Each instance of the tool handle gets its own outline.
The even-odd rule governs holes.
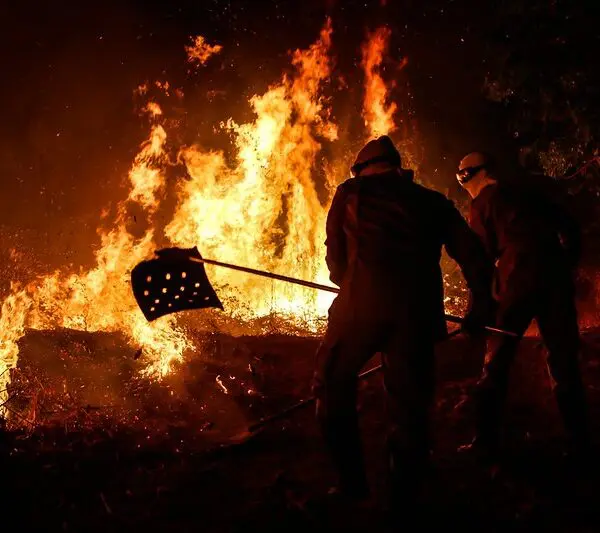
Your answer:
[[[287,282],[319,290],[335,293],[339,293],[339,289],[335,287],[320,284],[287,276],[277,274],[265,271],[222,262],[215,260],[193,257],[189,259],[194,262],[204,263],[240,271],[268,278]]]
[[[243,272],[269,278],[287,282],[306,287],[333,293],[339,293],[339,288],[334,287],[287,276],[277,274],[261,270],[231,264],[210,259],[191,257],[190,261],[209,264]],[[485,330],[489,332],[517,338],[519,336],[515,333],[496,328],[489,326],[485,326]],[[445,316],[446,321],[454,323],[462,324],[463,318],[447,314]]]
[[[309,396],[311,397],[305,398],[290,406],[284,410],[274,414],[261,419],[257,422],[249,426],[249,431],[254,432],[262,427],[267,424],[278,420],[287,417],[291,413],[302,407],[307,406],[311,404],[316,400],[316,396]]]

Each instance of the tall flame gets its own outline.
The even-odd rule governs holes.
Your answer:
[[[337,182],[330,174],[332,168],[318,159],[324,142],[337,140],[337,125],[331,120],[329,100],[323,94],[331,75],[331,20],[327,20],[316,42],[307,49],[291,53],[292,70],[261,95],[254,95],[249,102],[255,118],[245,124],[226,119],[220,126],[231,137],[233,153],[206,149],[196,144],[179,148],[178,159],[186,168],[190,178],[180,184],[174,216],[164,229],[164,235],[174,246],[198,246],[204,256],[327,284],[328,275],[324,258],[325,222],[331,187]],[[28,328],[42,329],[62,327],[82,330],[119,332],[145,352],[143,373],[149,377],[165,376],[184,352],[195,348],[176,315],[168,315],[148,324],[134,301],[129,282],[130,270],[142,260],[148,258],[156,248],[156,216],[166,189],[165,168],[170,164],[165,150],[167,138],[162,108],[155,102],[148,102],[144,108],[152,123],[148,139],[141,145],[128,176],[128,194],[118,206],[113,228],[99,231],[100,243],[93,268],[75,273],[59,270],[25,286],[13,284],[10,296],[2,304],[0,319],[0,416],[4,412],[11,369],[17,366],[18,342]],[[226,307],[225,317],[251,319],[275,314],[306,331],[317,331],[333,295],[219,268],[207,266],[208,274]],[[363,65],[367,78],[364,112],[370,135],[388,133],[396,127],[392,119],[397,105],[387,103],[388,92],[379,72],[390,34],[386,28],[373,33],[363,48]],[[202,63],[221,50],[220,45],[209,46],[198,36],[191,47],[186,47],[190,61]],[[135,236],[127,229],[132,205],[149,219],[148,229],[143,236]],[[149,85],[138,87],[137,95],[148,96]],[[168,81],[154,85],[168,95]]]
[[[372,138],[391,133],[397,128],[393,118],[398,106],[394,102],[388,103],[388,88],[380,73],[382,61],[388,49],[391,30],[386,27],[381,27],[373,32],[368,33],[367,39],[362,46],[362,65],[365,75],[365,94],[363,108],[363,114],[366,126]]]
[[[332,22],[328,21],[321,32],[319,40],[306,51],[296,50],[291,57],[295,72],[269,88],[265,94],[252,96],[250,103],[256,116],[254,122],[239,124],[230,119],[224,126],[233,136],[237,151],[236,164],[233,168],[227,165],[223,152],[205,151],[197,145],[182,149],[181,156],[192,179],[181,186],[180,201],[174,218],[165,231],[168,238],[177,245],[188,246],[198,245],[205,255],[225,261],[283,273],[305,279],[327,280],[323,247],[326,210],[319,200],[315,183],[318,175],[316,159],[321,146],[318,137],[334,140],[337,136],[337,128],[329,119],[329,110],[321,92],[331,70],[328,52],[331,44]],[[305,318],[307,323],[316,317],[323,316],[332,298],[312,290],[264,280],[236,272],[219,269],[210,272],[211,278],[234,315],[247,318],[265,315],[274,312]]]

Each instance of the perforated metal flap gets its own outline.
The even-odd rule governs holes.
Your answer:
[[[141,262],[131,271],[131,280],[134,297],[147,320],[152,321],[162,316],[180,311],[213,307],[223,309],[222,304],[215,292],[206,274],[203,263],[193,260],[193,258],[202,259],[199,250],[195,247],[190,249],[174,248],[168,248],[157,251],[155,258]]]

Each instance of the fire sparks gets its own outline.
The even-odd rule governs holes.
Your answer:
[[[394,102],[388,103],[388,88],[380,73],[381,65],[388,48],[391,31],[385,27],[381,27],[374,32],[368,34],[367,40],[362,47],[362,64],[365,74],[365,87],[364,110],[365,125],[370,133],[371,137],[376,137],[390,133],[397,128],[393,118],[398,106]]]
[[[216,378],[216,382],[226,395],[227,394],[230,393],[229,392],[227,388],[222,381],[220,375],[217,375]]]
[[[192,37],[193,45],[184,47],[188,55],[188,61],[191,63],[196,63],[199,65],[204,65],[210,57],[220,52],[222,49],[222,45],[209,45],[205,40],[203,36],[197,36],[193,39]]]

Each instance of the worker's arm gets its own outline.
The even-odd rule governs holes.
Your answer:
[[[484,247],[488,257],[493,263],[498,257],[498,249],[496,233],[493,221],[493,217],[491,212],[492,208],[491,203],[479,201],[472,203],[469,215],[469,224],[470,228],[477,236]]]
[[[340,187],[338,187],[329,210],[326,223],[326,261],[330,274],[330,280],[337,285],[340,286],[347,267],[347,249],[346,236],[344,230],[344,224],[346,208],[346,195]]]
[[[492,294],[493,260],[487,252],[480,237],[474,232],[451,202],[446,199],[445,214],[445,237],[444,242],[448,255],[458,263],[471,293],[471,299],[469,315],[479,328],[492,320],[494,305]]]

